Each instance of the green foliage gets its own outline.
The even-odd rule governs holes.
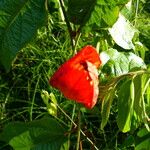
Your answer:
[[[95,28],[100,28],[109,27],[113,25],[116,21],[118,17],[121,6],[127,3],[129,1],[127,0],[121,0],[117,1],[111,0],[113,1],[102,0],[104,1],[98,0],[79,0],[73,1],[75,0],[69,0],[68,3],[68,14],[70,21],[71,21],[75,24],[77,24],[83,26],[86,24]]]
[[[66,139],[65,134],[65,127],[59,124],[55,119],[49,118],[42,118],[44,119],[37,120],[27,123],[17,122],[13,122],[6,126],[3,131],[0,135],[0,140],[5,142],[12,146],[14,150],[28,150],[32,149],[33,150],[37,149],[41,150],[44,149],[59,150],[60,148],[63,144]]]
[[[41,94],[41,96],[43,100],[46,105],[48,111],[50,115],[57,116],[57,101],[55,95],[52,93],[48,94],[48,92],[43,90]],[[52,102],[49,102],[49,98],[51,101]]]
[[[136,145],[135,150],[143,150],[141,149],[145,150],[149,149],[150,145],[150,133],[144,128],[142,128],[142,130],[141,128],[137,134],[137,138],[135,139],[136,141]]]
[[[10,149],[20,150],[37,149],[45,150],[49,149],[60,150],[76,149],[79,145],[80,140],[80,149],[138,149],[149,149],[150,130],[149,125],[150,117],[150,80],[149,63],[150,65],[149,54],[149,21],[150,19],[148,6],[149,2],[144,0],[142,2],[134,1],[125,6],[128,0],[114,0],[110,1],[106,0],[35,0],[15,0],[1,0],[0,5],[0,61],[6,70],[11,72],[6,73],[0,68],[0,145],[1,150]],[[59,66],[74,54],[79,49],[88,44],[90,44],[96,47],[102,61],[102,65],[99,71],[99,98],[97,104],[92,110],[88,110],[80,106],[81,116],[78,113],[78,106],[72,101],[67,100],[56,90],[49,86],[48,82],[49,78]],[[49,116],[44,119],[43,116]],[[47,18],[47,11],[49,13]]]
[[[150,2],[147,0],[143,0],[145,1],[141,2],[139,7],[141,8],[137,17],[136,24],[137,29],[140,31],[139,36],[140,41],[147,47],[150,48],[150,35],[149,37],[150,29],[150,12],[149,10],[150,6]]]
[[[46,17],[45,0],[28,0],[30,1],[24,0],[23,1],[17,0],[6,0],[8,1],[2,0],[0,3],[0,38],[0,61],[4,66],[7,71],[9,71],[12,62],[16,56],[17,52],[27,44],[35,35],[38,28],[42,26],[44,21]]]
[[[112,28],[109,29],[109,31],[115,42],[120,46],[125,49],[134,49],[134,46],[132,42],[133,37],[136,31],[132,26],[128,20],[122,15],[120,14],[118,19],[115,24],[114,24]]]
[[[108,79],[106,86],[105,84],[106,80],[102,82],[104,82],[104,86],[101,86],[100,90],[103,91],[104,95],[100,96],[102,97],[102,117],[101,128],[103,129],[105,126],[108,120],[110,114],[110,110],[112,102],[115,97],[115,93],[117,93],[118,104],[118,114],[117,123],[120,130],[124,132],[130,131],[132,127],[131,121],[132,122],[134,117],[137,121],[137,117],[141,119],[141,121],[147,120],[145,123],[148,121],[148,117],[147,113],[145,109],[144,95],[149,84],[149,80],[150,76],[148,72],[146,72],[146,66],[141,58],[131,52],[118,52],[117,50],[113,49],[109,49],[109,50],[102,52],[101,55],[102,60],[105,59],[108,61],[103,65],[102,72],[102,76],[110,76]],[[135,112],[137,114],[134,116]],[[140,71],[137,70],[142,70]]]
[[[115,87],[107,90],[110,91],[108,93],[102,100],[101,115],[102,115],[101,128],[101,129],[105,129],[104,128],[106,125],[108,121],[110,113],[110,111],[113,99],[114,99],[115,93],[115,89],[116,91]]]
[[[117,122],[119,129],[123,132],[125,132],[130,131],[131,121],[133,113],[134,96],[134,84],[132,80],[128,80],[122,84],[119,91],[118,98],[119,99],[118,102],[118,115]]]
[[[117,50],[113,49],[109,49],[109,50],[102,52],[101,55],[102,59],[106,59],[107,57],[107,63],[105,64],[104,65],[102,69],[102,73],[105,73],[106,75],[110,75],[114,77],[122,75],[132,71],[134,71],[142,69],[146,69],[146,66],[143,60],[139,57],[133,53],[131,52],[118,52]]]

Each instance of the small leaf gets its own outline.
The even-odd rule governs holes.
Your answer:
[[[113,27],[109,29],[109,31],[115,42],[121,47],[125,49],[134,49],[134,46],[132,42],[132,39],[134,35],[136,30],[133,28],[129,22],[129,20],[128,22],[124,16],[120,14],[118,19],[116,23],[113,26]]]
[[[118,96],[118,112],[117,123],[119,128],[122,132],[126,132],[130,130],[132,115],[133,115],[133,111],[134,95],[134,84],[132,80],[128,80],[124,82],[120,88],[120,90]]]

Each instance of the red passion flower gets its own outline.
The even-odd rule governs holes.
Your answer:
[[[99,92],[98,85],[98,75],[97,68],[101,65],[101,61],[99,56],[95,48],[91,46],[86,46],[80,50],[75,56],[71,58],[59,67],[59,68],[50,79],[49,82],[52,86],[58,89],[63,93],[65,97],[71,100],[75,100],[76,102],[81,103],[86,107],[89,108],[93,108],[97,101],[98,96]]]

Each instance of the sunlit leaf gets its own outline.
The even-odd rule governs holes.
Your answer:
[[[141,80],[142,75],[138,75],[140,76],[136,76],[133,81],[134,81],[135,96],[134,107],[134,109],[138,117],[142,119],[142,114],[143,110],[142,105],[142,78]]]
[[[114,24],[112,28],[109,29],[109,31],[115,42],[120,46],[125,49],[134,49],[134,46],[132,42],[132,39],[136,30],[133,28],[129,22],[129,21],[126,20],[124,16],[120,14],[118,19],[116,23]]]
[[[114,97],[115,91],[116,90],[112,88],[112,90],[108,91],[108,92],[104,97],[102,100],[101,114],[102,118],[101,125],[101,129],[103,129],[107,123],[109,116],[112,102]]]
[[[122,132],[126,132],[130,130],[132,115],[133,115],[133,111],[134,95],[134,84],[132,80],[128,80],[126,81],[121,85],[120,90],[118,96],[118,112],[117,123],[119,128]]]
[[[133,53],[131,52],[118,52],[117,50],[113,49],[109,49],[109,50],[102,52],[104,56],[105,53],[105,58],[106,56],[107,60],[104,65],[102,71],[104,73],[109,74],[107,75],[117,76],[128,73],[129,72],[138,70],[142,69],[146,69],[146,66],[143,60],[139,57]],[[102,54],[99,55],[102,56]]]

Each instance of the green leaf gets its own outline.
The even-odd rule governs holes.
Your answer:
[[[66,141],[65,132],[66,131],[65,127],[59,124],[55,119],[49,118],[44,118],[39,120],[33,121],[28,123],[16,122],[11,123],[5,127],[3,132],[0,135],[0,140],[6,142],[14,148],[14,150],[31,150],[29,149],[36,150],[41,150],[45,147],[52,150],[60,150],[61,145]]]
[[[85,24],[89,18],[91,14],[91,13],[93,10],[96,3],[96,0],[75,0],[77,1],[73,0],[68,0],[68,15],[70,20],[75,24]]]
[[[136,31],[131,25],[129,21],[122,15],[120,14],[118,19],[116,23],[114,24],[112,28],[109,29],[109,31],[115,42],[121,47],[125,49],[134,49],[134,46],[132,42],[133,37]]]
[[[10,69],[12,61],[13,61],[16,56],[17,52],[23,48],[33,37],[36,33],[37,29],[42,26],[44,21],[45,21],[47,15],[45,7],[45,0],[1,0],[0,3],[0,53],[0,61],[8,72],[9,68]]]
[[[150,113],[150,84],[147,88],[146,93],[147,103],[149,110],[149,115]]]
[[[150,147],[150,132],[147,131],[146,128],[141,129],[137,134],[137,138],[136,136],[135,143],[136,143],[135,146],[135,150],[148,150]]]
[[[117,122],[119,129],[123,132],[128,132],[130,130],[132,115],[133,115],[133,111],[134,95],[134,84],[132,80],[128,80],[126,81],[121,85],[118,96],[118,113]]]
[[[17,136],[12,138],[9,142],[9,146],[10,144],[14,149],[15,150],[30,150],[31,147],[34,147],[34,143],[32,141],[32,137],[31,139],[30,133],[31,132],[27,131],[25,132],[24,132],[21,134]]]
[[[113,25],[116,21],[118,17],[119,13],[120,6],[124,5],[129,1],[127,0],[117,0],[119,1],[114,0],[108,1],[110,0],[69,0],[68,3],[68,15],[70,19],[70,21],[76,24],[83,26],[86,24],[98,27],[109,27]]]
[[[105,64],[103,64],[102,73],[106,73],[107,75],[118,76],[125,74],[129,72],[138,70],[142,69],[146,69],[146,66],[143,60],[139,57],[131,52],[118,52],[118,51],[114,49],[110,49],[106,51],[105,51],[100,54],[101,60],[102,58],[102,63],[105,62]],[[107,59],[107,61],[104,60]]]
[[[102,103],[101,112],[102,118],[101,125],[101,129],[103,129],[107,123],[110,113],[111,106],[115,93],[115,88],[113,88],[109,91],[107,92],[109,93],[105,94],[105,95],[103,99],[102,98]]]
[[[142,76],[143,75],[138,75],[140,76],[136,76],[133,81],[134,81],[135,96],[134,107],[134,109],[137,115],[141,120],[142,118],[143,111],[142,104],[142,78],[141,80]]]

